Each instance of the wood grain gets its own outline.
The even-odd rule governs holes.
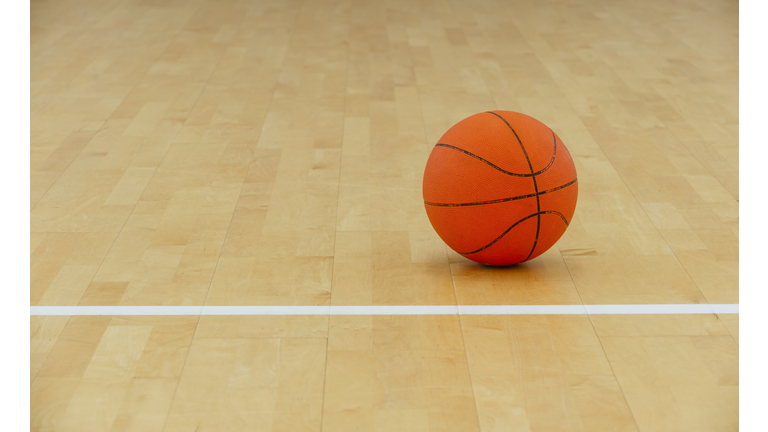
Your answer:
[[[726,304],[739,302],[739,215],[738,4],[727,0],[566,1],[286,0],[38,1],[30,3],[30,305],[435,305]],[[31,431],[371,430],[466,431],[738,431],[738,315],[467,316],[31,316],[30,355]],[[536,260],[507,268],[482,267],[449,250],[433,230],[422,207],[421,178],[431,148],[449,127],[471,114],[496,109],[519,111],[537,118],[558,133],[572,155],[579,177],[579,201],[570,227],[556,245]]]

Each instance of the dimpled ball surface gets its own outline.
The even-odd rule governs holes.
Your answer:
[[[473,115],[459,122],[446,132],[432,150],[425,169],[423,181],[423,195],[426,211],[432,226],[447,245],[464,257],[480,263],[499,266],[517,264],[537,257],[552,247],[567,229],[575,210],[578,192],[578,184],[575,166],[569,152],[558,136],[546,125],[528,115],[507,111],[492,111]]]

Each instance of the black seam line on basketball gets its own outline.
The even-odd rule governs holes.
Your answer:
[[[498,237],[488,244],[477,250],[470,252],[459,252],[459,254],[464,255],[469,255],[477,253],[482,251],[490,247],[497,242],[513,229],[516,226],[526,220],[535,216],[539,217],[544,214],[553,214],[559,216],[568,227],[569,223],[565,217],[560,212],[554,211],[542,211],[535,213],[531,214],[521,219],[516,222],[506,230]]]
[[[439,143],[435,145],[437,146],[444,147],[459,151],[486,164],[499,171],[503,173],[511,176],[522,177],[532,177],[543,173],[549,169],[554,161],[554,155],[549,164],[543,169],[537,172],[530,174],[524,174],[516,173],[508,171],[481,157],[475,154],[455,146],[443,143]]]
[[[427,201],[423,201],[425,205],[440,207],[457,207],[472,206],[485,205],[512,201],[522,199],[535,197],[537,194],[527,194],[529,195],[524,195],[506,198],[478,202],[460,203],[436,203]],[[576,179],[563,185],[544,191],[538,193],[542,195],[560,190],[576,183],[577,179]]]
[[[533,180],[534,190],[536,195],[537,209],[537,224],[536,233],[531,251],[525,259],[524,261],[528,260],[532,255],[536,248],[540,232],[541,220],[541,208],[538,188],[537,185],[536,176],[529,157],[521,140],[512,126],[501,116],[494,112],[487,112],[497,117],[503,121],[509,128],[512,131],[521,147],[529,166],[532,175],[531,178]],[[554,152],[553,157],[554,159]]]

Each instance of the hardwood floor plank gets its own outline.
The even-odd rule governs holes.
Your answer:
[[[739,6],[730,1],[536,1],[332,0],[167,0],[148,2],[62,0],[30,3],[30,306],[39,306],[261,306],[432,306],[450,314],[459,306],[565,306],[547,312],[612,310],[610,305],[731,305],[719,310],[738,311],[739,294]],[[31,430],[177,431],[214,430],[660,431],[738,430],[738,314],[673,314],[488,315],[302,315],[32,316],[30,339]],[[578,173],[579,195],[574,218],[556,245],[535,259],[512,267],[483,267],[448,248],[432,227],[423,207],[422,184],[427,157],[446,130],[469,115],[492,110],[514,110],[536,117],[557,133],[569,150]]]

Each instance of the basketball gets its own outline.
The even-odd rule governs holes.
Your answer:
[[[560,138],[546,125],[528,115],[507,111],[491,111],[472,115],[453,126],[443,135],[433,149],[426,164],[423,181],[423,197],[427,215],[436,232],[449,247],[466,258],[484,264],[499,266],[517,264],[537,257],[554,245],[567,229],[576,207],[578,188],[576,171],[572,158]]]

